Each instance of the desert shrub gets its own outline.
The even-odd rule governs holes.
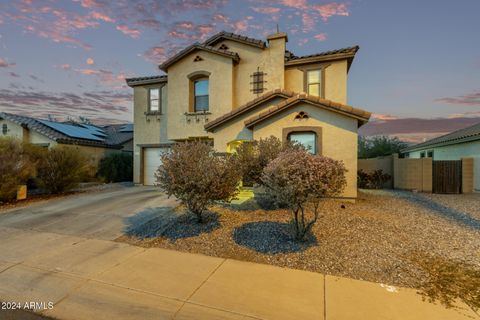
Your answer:
[[[357,173],[357,184],[359,188],[374,189],[381,189],[385,183],[391,179],[391,175],[385,173],[380,169],[368,173],[360,169]]]
[[[73,147],[57,146],[48,150],[48,151],[38,165],[37,172],[37,179],[39,187],[51,193],[59,193],[68,191],[74,188],[81,182],[88,178],[88,173],[90,168],[90,164],[87,156],[81,151]]]
[[[342,192],[346,184],[345,174],[346,170],[342,162],[323,156],[310,154],[304,150],[299,150],[291,149],[281,152],[279,156],[268,164],[263,171],[262,180],[265,186],[278,203],[286,203],[293,215],[294,235],[296,240],[303,240],[318,219],[320,201],[324,198],[338,195]]]
[[[228,157],[215,156],[212,147],[202,142],[187,142],[175,144],[171,150],[161,156],[162,164],[159,168],[156,174],[157,180],[157,184],[164,189],[168,196],[174,196],[179,200],[187,207],[189,211],[196,215],[198,222],[202,222],[202,214],[208,207],[216,201],[229,201],[236,195],[238,182],[240,178],[239,172],[233,164],[232,158]]]
[[[358,156],[360,159],[373,158],[377,157],[386,156],[396,153],[401,153],[401,150],[409,146],[407,143],[399,140],[397,137],[382,136],[378,136],[368,137],[359,136],[358,141]]]
[[[25,184],[30,177],[34,174],[35,164],[30,158],[28,154],[25,151],[24,146],[20,141],[9,138],[0,138],[0,202],[14,200],[16,196],[18,185]]]
[[[241,144],[235,151],[234,158],[235,165],[240,171],[243,181],[247,184],[254,184],[262,185],[261,177],[264,168],[283,151],[287,149],[294,148],[295,146],[291,144],[284,144],[277,137],[271,136],[267,138]]]
[[[98,169],[97,176],[103,178],[107,182],[114,182],[133,181],[133,159],[132,154],[122,153],[115,153],[106,156],[100,161]]]

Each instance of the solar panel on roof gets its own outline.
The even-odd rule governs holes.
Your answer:
[[[133,132],[133,124],[129,123],[131,124],[127,124],[120,128],[120,132]]]
[[[87,129],[93,133],[93,134],[101,136],[106,136],[105,131],[104,129],[93,125],[83,124],[81,124],[79,125]]]
[[[75,138],[91,140],[99,141],[103,142],[105,140],[96,136],[93,131],[88,129],[77,126],[66,124],[60,123],[44,120],[37,120],[41,123],[53,129],[70,137]]]

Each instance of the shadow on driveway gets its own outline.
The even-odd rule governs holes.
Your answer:
[[[161,207],[157,208],[149,208],[125,219],[126,227],[124,231],[125,235],[136,237],[140,239],[159,237],[163,237],[173,241],[180,239],[194,237],[204,233],[209,233],[220,227],[219,216],[215,213],[206,211],[203,215],[204,223],[198,223],[195,215],[186,213],[178,215],[171,207]]]
[[[419,194],[410,192],[398,192],[397,194],[403,199],[414,203],[420,206],[430,210],[434,213],[445,218],[450,220],[458,224],[471,228],[475,230],[480,230],[480,220],[474,218],[464,212],[459,211],[450,207],[443,205]]]
[[[244,224],[234,230],[233,238],[236,243],[240,245],[261,253],[268,254],[274,254],[298,252],[303,251],[312,246],[317,245],[317,240],[313,234],[308,234],[305,241],[300,242],[293,239],[291,230],[293,226],[289,223],[285,223],[266,221],[254,222]]]

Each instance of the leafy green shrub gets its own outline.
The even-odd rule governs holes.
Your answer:
[[[31,160],[29,156],[25,151],[24,146],[20,141],[9,138],[0,138],[0,202],[15,200],[18,186],[22,184],[26,184],[27,180],[34,174],[35,168],[35,163]]]
[[[131,154],[123,153],[115,153],[106,156],[100,161],[98,169],[97,176],[103,178],[107,182],[114,182],[133,181],[133,158]]]
[[[50,149],[39,163],[37,170],[37,178],[39,187],[51,193],[59,193],[71,190],[77,186],[81,182],[87,179],[90,166],[88,158],[82,151],[73,147],[57,146]]]
[[[362,170],[358,170],[357,175],[357,184],[359,188],[372,189],[381,189],[387,181],[388,182],[392,177],[389,174],[385,173],[380,169],[367,173]]]
[[[283,203],[287,204],[293,215],[294,234],[296,240],[303,240],[318,219],[320,201],[324,198],[339,195],[343,190],[346,185],[346,181],[345,176],[346,170],[343,162],[319,155],[313,155],[304,150],[289,149],[280,153],[278,157],[270,162],[263,171],[262,180],[263,184],[275,199],[277,203]]]
[[[277,137],[271,136],[267,138],[243,143],[235,150],[234,159],[235,165],[240,171],[243,181],[247,184],[254,184],[262,185],[261,177],[264,168],[283,151],[290,148],[294,148],[293,144],[284,144]]]
[[[196,215],[198,222],[202,222],[202,214],[208,207],[216,201],[230,201],[237,193],[237,187],[240,177],[239,173],[230,158],[215,156],[212,147],[202,142],[187,142],[175,144],[171,150],[161,156],[162,164],[159,168],[156,174],[158,185],[164,189],[168,196],[174,196],[179,200],[187,207],[189,211]]]

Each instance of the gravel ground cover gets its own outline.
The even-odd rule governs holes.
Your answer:
[[[429,271],[419,262],[431,257],[480,269],[480,235],[479,202],[477,196],[463,195],[429,195],[397,191],[360,191],[357,203],[345,203],[331,200],[323,202],[322,215],[306,242],[300,243],[291,240],[289,233],[290,214],[284,210],[261,211],[253,201],[240,206],[214,206],[208,215],[207,222],[201,225],[195,224],[180,208],[170,214],[175,218],[165,219],[165,226],[152,228],[146,224],[128,228],[129,233],[116,240],[146,247],[157,247],[268,264],[408,287],[420,288],[429,276]]]

